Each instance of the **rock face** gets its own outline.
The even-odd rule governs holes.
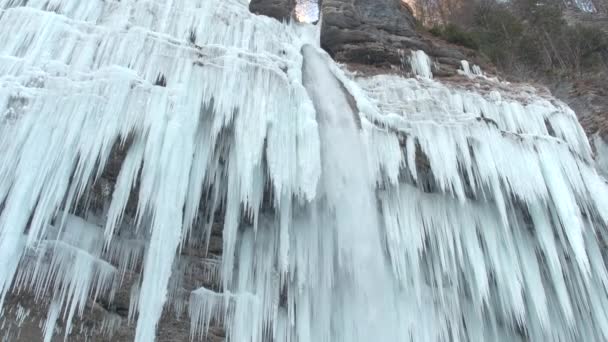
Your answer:
[[[596,158],[607,177],[608,175],[608,149],[604,148],[608,145],[608,67],[579,74],[574,77],[558,79],[542,80],[555,96],[569,105],[576,113],[581,124],[588,136],[591,144],[594,149]],[[592,1],[597,11],[592,13],[573,8],[565,10],[564,18],[569,25],[580,25],[608,32],[608,1],[602,0]]]
[[[321,45],[337,61],[350,64],[383,68],[409,68],[408,58],[412,50],[424,50],[433,60],[433,73],[437,76],[453,76],[461,65],[461,60],[472,60],[478,64],[473,54],[467,54],[467,50],[425,36],[417,32],[415,19],[409,7],[401,0],[324,0],[321,5],[322,22]],[[297,0],[252,0],[249,7],[251,12],[275,18],[281,21],[292,19]]]
[[[462,49],[432,40],[419,34],[416,30],[415,20],[411,11],[401,0],[325,0],[321,6],[322,18],[321,44],[338,62],[368,65],[380,67],[401,67],[409,63],[403,63],[404,57],[409,56],[410,50],[424,50],[435,62],[433,73],[439,76],[448,76],[454,74],[456,69],[460,68],[460,61],[468,58]]]
[[[372,0],[368,1],[352,0],[325,0],[322,6],[322,46],[335,58],[341,61],[378,65],[389,64],[394,65],[399,64],[401,60],[399,50],[407,46],[423,47],[423,45],[416,41],[417,35],[414,26],[414,18],[405,8],[398,5],[396,1],[390,0]]]
[[[249,7],[250,11],[254,13],[271,17],[276,19],[280,21],[287,21],[291,19],[296,5],[296,0],[251,0]]]
[[[600,73],[599,75],[585,75],[577,79],[548,82],[548,86],[553,94],[560,99],[568,104],[577,114],[579,120],[586,133],[590,138],[595,134],[599,134],[603,139],[608,141],[608,91],[606,88],[607,82]]]

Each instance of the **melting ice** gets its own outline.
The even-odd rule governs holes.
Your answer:
[[[7,299],[30,295],[39,307],[49,308],[42,325],[45,341],[53,336],[58,319],[65,323],[64,336],[77,333],[73,323],[97,303],[113,303],[117,292],[130,295],[129,311],[124,320],[109,311],[99,324],[105,335],[133,323],[137,342],[154,341],[161,316],[189,314],[192,339],[204,338],[213,324],[225,327],[228,341],[485,341],[591,341],[608,339],[608,280],[602,254],[608,220],[608,186],[595,170],[590,146],[572,111],[562,103],[536,94],[533,89],[499,83],[463,61],[463,73],[471,88],[432,80],[432,60],[419,50],[407,57],[413,78],[391,75],[366,76],[346,71],[319,48],[316,27],[283,23],[250,14],[245,0],[101,1],[40,1],[0,0],[0,124],[0,301],[5,316],[15,312],[19,323],[32,312],[8,303]],[[213,248],[214,228],[221,224],[221,257]]]

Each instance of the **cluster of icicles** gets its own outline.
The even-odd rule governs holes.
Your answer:
[[[608,219],[608,186],[595,170],[589,144],[571,109],[554,100],[542,98],[527,90],[477,92],[445,86],[432,79],[432,61],[422,52],[413,52],[409,61],[415,77],[387,76],[362,77],[345,71],[318,48],[316,28],[250,15],[245,0],[0,0],[0,205],[0,304],[3,316],[20,311],[6,305],[24,297],[49,311],[40,327],[45,341],[50,341],[60,319],[65,337],[78,333],[73,325],[100,303],[112,303],[117,292],[131,297],[127,318],[109,311],[99,322],[105,334],[133,323],[137,342],[154,341],[162,317],[190,315],[192,339],[205,339],[211,326],[225,327],[228,341],[368,342],[373,341],[599,341],[608,339],[608,277],[602,256]],[[215,225],[222,224],[222,254],[205,257]],[[464,62],[462,72],[470,82],[493,82]]]

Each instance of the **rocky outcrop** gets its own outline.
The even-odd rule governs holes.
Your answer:
[[[321,44],[335,59],[344,62],[378,65],[398,65],[401,59],[400,50],[405,47],[415,47],[420,49],[425,46],[417,40],[414,19],[410,12],[392,0],[372,0],[368,1],[348,0],[325,0],[322,6],[322,25]]]
[[[321,43],[325,50],[329,52],[335,60],[345,63],[367,65],[379,67],[402,67],[409,68],[408,64],[403,62],[410,54],[410,50],[424,50],[435,62],[433,73],[439,76],[449,76],[455,74],[460,65],[461,60],[471,58],[464,49],[429,38],[417,32],[415,19],[409,7],[399,0],[325,0],[322,5],[322,24]]]
[[[416,31],[416,21],[410,8],[402,0],[323,0],[320,10],[322,14],[321,45],[336,61],[348,64],[352,67],[361,70],[368,68],[393,68],[409,70],[409,63],[405,63],[412,50],[424,50],[434,61],[433,72],[435,76],[453,76],[461,65],[461,60],[470,60],[477,64],[481,64],[476,55],[464,48],[449,44]],[[251,12],[275,18],[281,21],[289,20],[295,14],[296,0],[252,0],[249,7]]]
[[[608,94],[607,83],[602,74],[596,75],[582,75],[576,79],[554,80],[545,82],[553,94],[566,103],[577,113],[580,123],[590,138],[595,134],[599,134],[603,139],[608,141]]]
[[[291,19],[296,5],[296,0],[251,0],[249,7],[250,11],[256,14],[268,16],[276,19],[280,21],[287,21]]]

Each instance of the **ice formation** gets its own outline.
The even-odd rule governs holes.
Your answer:
[[[301,24],[287,24],[248,13],[246,0],[107,1],[103,0],[0,0],[0,151],[0,306],[10,295],[29,293],[49,310],[43,328],[47,341],[53,335],[56,319],[65,321],[65,335],[75,332],[72,322],[96,302],[111,303],[118,290],[130,293],[128,320],[108,314],[100,325],[109,332],[136,319],[136,342],[154,341],[162,314],[190,315],[192,339],[204,338],[212,324],[224,325],[228,341],[518,341],[598,341],[608,339],[608,279],[602,255],[608,221],[608,186],[595,170],[590,146],[572,111],[562,103],[520,88],[486,90],[445,85],[432,78],[432,60],[421,51],[413,51],[409,60],[416,79],[394,75],[362,76],[346,71],[319,48],[317,27]],[[218,223],[222,223],[222,255],[203,259]],[[463,72],[472,78],[482,73],[463,62]]]
[[[564,4],[572,6],[580,11],[590,13],[597,12],[597,9],[593,1],[594,0],[564,0]]]
[[[483,76],[483,73],[480,67],[477,65],[470,66],[469,62],[465,60],[462,60],[461,63],[462,70],[458,70],[459,73],[464,75],[470,78],[474,78],[476,77]]]
[[[596,150],[596,168],[606,177],[608,177],[608,144],[599,134],[593,135],[593,140],[594,146]]]

